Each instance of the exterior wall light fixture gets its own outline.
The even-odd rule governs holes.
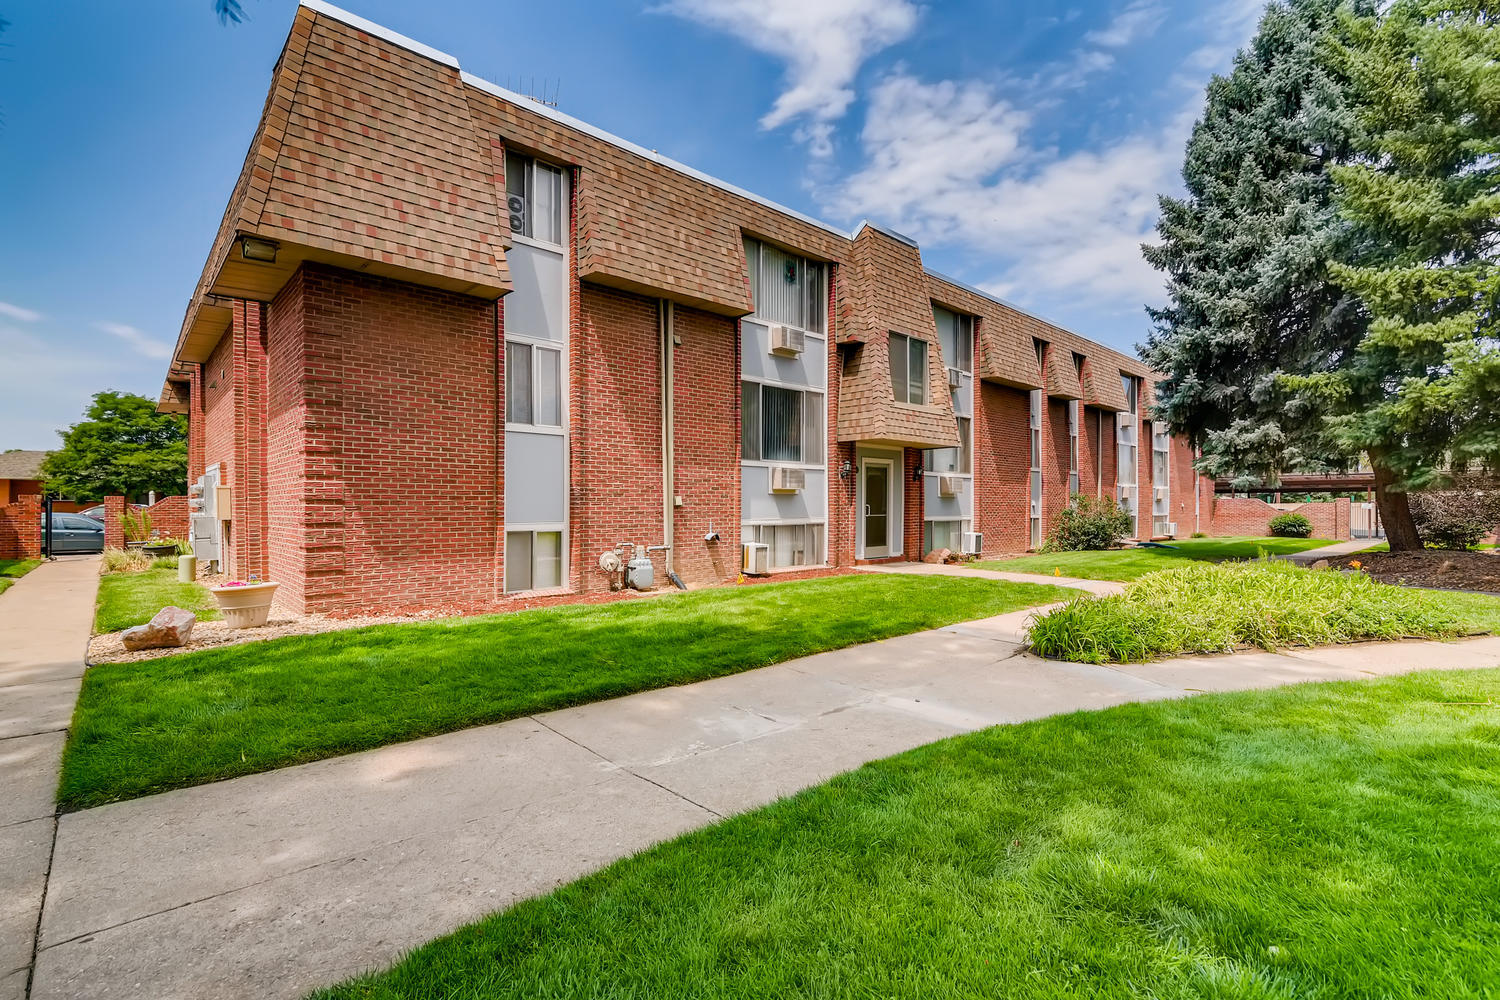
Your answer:
[[[240,242],[242,258],[246,260],[267,263],[275,263],[280,244],[275,241],[247,235],[241,237]]]

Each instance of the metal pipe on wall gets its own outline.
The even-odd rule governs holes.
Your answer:
[[[675,499],[674,412],[674,303],[663,298],[659,303],[659,320],[661,351],[660,370],[661,400],[661,436],[663,507],[663,543],[666,574],[670,577],[674,572]]]

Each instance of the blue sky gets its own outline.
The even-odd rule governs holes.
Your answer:
[[[645,0],[641,2],[520,4],[487,0],[346,0],[346,9],[457,56],[464,69],[515,89],[554,92],[562,110],[774,200],[847,228],[865,216],[918,238],[928,265],[1129,353],[1147,330],[1142,304],[1161,300],[1161,281],[1140,260],[1137,245],[1151,236],[1158,193],[1178,190],[1182,143],[1202,104],[1203,85],[1251,35],[1262,0],[1092,0],[1050,5],[1014,0],[918,3],[913,0]],[[291,0],[244,0],[246,22],[220,26],[208,0],[154,0],[144,3],[0,0],[0,16],[10,21],[0,46],[0,448],[47,448],[100,388],[157,394],[172,341],[255,127],[273,66],[296,8]]]

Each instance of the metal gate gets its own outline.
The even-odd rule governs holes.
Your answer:
[[[1351,503],[1351,537],[1355,539],[1376,539],[1385,537],[1385,531],[1375,504],[1371,502]]]

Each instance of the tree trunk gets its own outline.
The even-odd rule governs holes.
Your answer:
[[[1396,480],[1392,471],[1372,455],[1371,460],[1375,483],[1375,503],[1385,530],[1390,551],[1419,551],[1424,548],[1413,518],[1406,493],[1393,491],[1390,486]]]

